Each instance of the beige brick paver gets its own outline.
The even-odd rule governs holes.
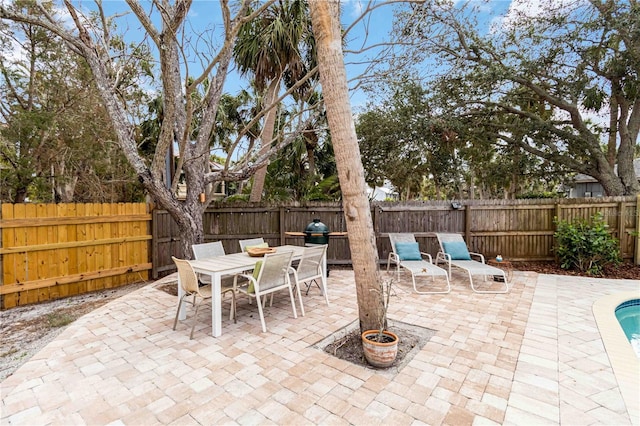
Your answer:
[[[451,293],[443,295],[414,295],[408,282],[402,281],[390,305],[389,318],[436,330],[434,336],[399,373],[367,369],[335,358],[313,347],[316,342],[358,319],[352,271],[335,270],[329,278],[330,308],[315,288],[305,298],[306,317],[293,318],[286,298],[277,298],[266,311],[269,333],[261,333],[256,307],[240,297],[237,324],[223,318],[223,336],[211,338],[211,308],[203,307],[193,340],[189,340],[189,322],[172,329],[176,298],[149,285],[106,305],[76,321],[31,360],[1,383],[1,424],[283,424],[428,425],[555,424],[631,424],[591,312],[592,303],[605,294],[637,288],[640,283],[542,275],[514,272],[514,286],[507,295],[473,294],[465,274],[454,273]]]

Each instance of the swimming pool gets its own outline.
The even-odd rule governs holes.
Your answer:
[[[640,300],[640,290],[612,294],[602,297],[593,304],[593,313],[606,351],[617,381],[630,418],[633,425],[640,425],[640,388],[637,383],[640,376],[640,358],[635,351],[626,335],[622,325],[619,321],[616,310]],[[621,315],[627,313],[627,308],[623,308]]]
[[[634,300],[629,300],[619,305],[615,310],[615,314],[618,321],[637,356],[640,357],[640,299],[632,299]]]

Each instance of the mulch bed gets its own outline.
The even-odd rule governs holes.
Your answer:
[[[579,271],[562,269],[556,262],[514,262],[513,265],[515,270],[524,271],[531,271],[543,274],[565,275],[595,277],[594,275],[588,275]],[[625,279],[640,280],[640,265],[634,265],[628,262],[626,262],[618,266],[613,267],[613,266],[606,267],[604,273],[599,277],[610,279]]]

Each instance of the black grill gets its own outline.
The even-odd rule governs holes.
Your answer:
[[[312,223],[308,224],[304,232],[305,235],[304,240],[306,245],[316,244],[319,245],[324,244],[328,244],[329,240],[329,234],[330,232],[327,226],[318,219],[313,219]]]

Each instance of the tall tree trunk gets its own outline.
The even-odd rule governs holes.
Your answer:
[[[607,148],[607,159],[611,167],[614,167],[616,160],[616,153],[617,137],[618,105],[617,101],[616,96],[611,96],[609,100],[610,108],[610,112],[609,126]]]
[[[361,331],[380,328],[384,316],[383,304],[382,283],[378,262],[378,256],[369,203],[366,193],[366,183],[349,99],[346,73],[343,56],[338,0],[310,0],[309,5],[312,21],[313,30],[317,43],[320,78],[334,150],[336,163],[343,199],[344,211],[355,278]]]
[[[277,114],[277,107],[272,107],[267,113],[265,120],[265,125],[262,132],[259,156],[261,156],[266,153],[270,149],[274,134],[275,123]],[[267,171],[267,167],[268,163],[264,163],[266,164],[255,171],[249,202],[261,202]],[[266,106],[272,105],[277,96],[278,89],[280,85],[279,79],[275,79],[269,86],[267,95]]]
[[[315,132],[314,128],[313,123],[310,123],[304,134],[305,147],[307,152],[307,156],[309,168],[308,172],[311,176],[315,175],[316,171],[315,158],[315,149],[318,145],[318,137]]]

